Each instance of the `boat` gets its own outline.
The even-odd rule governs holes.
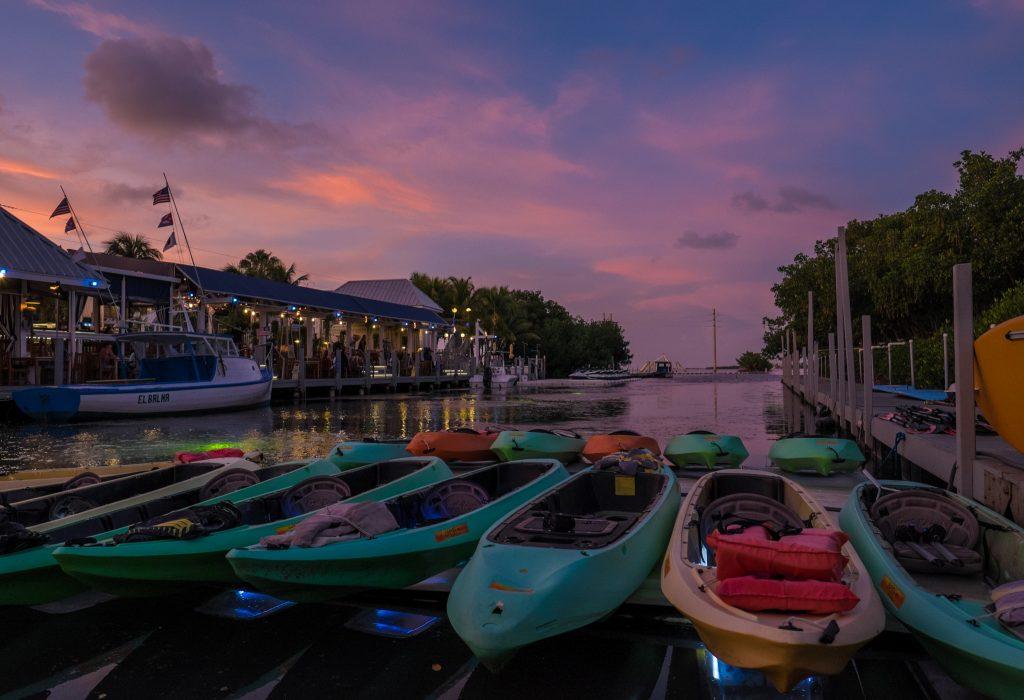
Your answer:
[[[461,427],[443,431],[420,432],[413,437],[406,449],[415,456],[435,456],[447,462],[473,462],[492,461],[496,458],[491,450],[491,446],[498,436],[499,432],[495,430],[478,430],[466,427]]]
[[[472,554],[481,536],[498,520],[568,477],[568,471],[556,460],[525,460],[486,466],[427,487],[411,491],[383,502],[398,521],[399,529],[375,536],[310,548],[268,549],[258,545],[230,551],[226,558],[239,578],[261,590],[281,598],[300,601],[322,601],[366,589],[395,589],[410,586],[466,561]]]
[[[842,545],[841,552],[846,558],[841,579],[858,601],[853,608],[841,613],[823,614],[764,611],[748,612],[725,602],[719,594],[718,570],[707,538],[726,517],[735,516],[738,522],[755,520],[826,535],[837,531],[823,508],[799,485],[777,474],[739,470],[719,470],[703,476],[691,488],[679,512],[662,567],[661,586],[665,597],[691,621],[711,654],[732,666],[761,671],[780,692],[786,692],[802,679],[812,675],[839,673],[858,649],[882,631],[885,623],[884,612],[866,569],[849,541]]]
[[[719,467],[737,468],[745,461],[749,454],[741,439],[733,435],[722,435],[702,430],[698,430],[674,437],[665,445],[664,456],[677,467],[684,468],[697,466],[712,469]]]
[[[1024,527],[961,495],[906,480],[861,483],[854,488],[840,514],[840,523],[863,560],[888,612],[900,621],[957,683],[992,698],[1019,698],[1024,684],[1024,627],[1005,628],[991,608],[999,593],[992,586],[1012,587],[1014,582],[1024,590]]]
[[[613,612],[643,583],[660,562],[671,533],[680,501],[675,475],[666,467],[626,475],[614,468],[591,467],[554,487],[490,529],[483,537],[475,553],[453,585],[446,608],[451,625],[479,659],[492,670],[498,670],[519,647],[596,622]]]
[[[617,452],[627,452],[633,449],[647,449],[657,456],[661,456],[661,450],[656,440],[650,437],[642,436],[638,433],[628,430],[623,430],[605,434],[592,435],[587,441],[583,449],[582,454],[589,462],[593,463],[610,454]]]
[[[979,410],[1002,438],[1019,451],[1024,451],[1024,429],[1019,418],[1024,412],[1024,400],[1021,395],[1024,385],[1020,369],[1024,355],[1024,316],[1018,316],[989,329],[974,341],[974,380]]]
[[[439,459],[407,457],[353,468],[323,468],[333,463],[326,459],[315,467],[298,470],[278,489],[246,497],[240,492],[227,496],[240,512],[241,520],[238,525],[191,539],[161,539],[145,541],[116,541],[98,538],[98,546],[61,546],[52,553],[65,573],[95,589],[118,595],[157,595],[173,592],[191,584],[214,584],[235,585],[239,583],[225,557],[229,550],[257,544],[261,538],[292,527],[317,509],[336,502],[356,502],[384,499],[452,477],[450,469]],[[176,514],[168,513],[167,517],[172,520]]]
[[[832,474],[855,471],[864,463],[865,457],[855,442],[845,439],[823,436],[804,436],[800,435],[783,438],[776,441],[770,449],[769,456],[771,463],[780,469],[789,472],[814,471],[826,477]]]
[[[231,336],[183,332],[158,331],[123,334],[116,339],[119,344],[132,348],[138,364],[138,377],[131,379],[25,388],[12,391],[12,398],[21,412],[35,420],[60,423],[73,419],[132,417],[245,408],[269,403],[272,383],[271,372],[251,358],[241,356]]]
[[[469,382],[471,386],[506,388],[517,385],[520,377],[509,372],[505,365],[503,356],[499,353],[491,353],[480,372],[471,376]]]
[[[371,438],[363,438],[362,440],[354,441],[346,440],[336,446],[333,451],[343,462],[348,468],[352,468],[384,461],[399,459],[411,456],[411,454],[407,449],[409,441],[404,439],[386,440],[379,440]]]
[[[613,369],[593,370],[579,370],[575,371],[569,375],[568,379],[595,380],[603,380],[607,381],[628,379],[631,378],[631,373],[627,370]]]
[[[586,441],[576,433],[570,430],[536,428],[526,431],[502,431],[491,445],[491,451],[496,454],[501,461],[511,461],[525,459],[556,459],[567,465],[578,460]]]
[[[86,587],[62,573],[51,553],[65,540],[99,536],[108,537],[123,531],[130,524],[206,500],[219,499],[232,490],[265,487],[266,481],[260,483],[259,465],[246,460],[235,459],[212,462],[181,464],[98,484],[84,486],[7,506],[4,510],[7,522],[24,526],[29,533],[46,536],[46,540],[30,548],[16,550],[0,555],[0,605],[34,605],[55,601],[82,591]],[[261,476],[268,477],[275,473],[272,468]]]

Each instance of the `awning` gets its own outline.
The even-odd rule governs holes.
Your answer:
[[[386,319],[442,325],[446,322],[430,310],[360,298],[345,294],[266,280],[209,268],[178,265],[178,269],[181,274],[208,293],[236,297],[256,302],[267,302],[372,317],[378,320]]]
[[[2,207],[0,207],[0,270],[4,271],[3,276],[8,278],[49,283],[57,282],[67,287],[90,289],[101,289],[106,287],[106,283],[99,274],[87,267],[74,262],[64,250]]]

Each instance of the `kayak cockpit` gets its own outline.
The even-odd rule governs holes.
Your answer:
[[[661,498],[671,480],[663,473],[640,473],[628,477],[607,471],[588,471],[580,474],[509,518],[489,536],[488,540],[501,544],[576,549],[596,549],[611,546],[629,533]]]

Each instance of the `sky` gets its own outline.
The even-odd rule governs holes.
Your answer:
[[[718,309],[720,364],[760,345],[761,317],[775,314],[770,287],[785,264],[848,221],[908,207],[920,191],[955,188],[953,163],[964,148],[1001,155],[1024,144],[1024,0],[824,3],[816,2],[274,2],[5,0],[0,34],[0,201],[56,242],[73,247],[58,219],[46,220],[65,186],[94,245],[121,229],[141,233],[161,248],[167,231],[155,227],[164,210],[148,198],[169,176],[198,264],[221,267],[263,246],[327,289],[352,279],[403,277],[414,271],[472,278],[476,284],[536,289],[587,319],[611,316],[625,327],[637,363],[664,354],[691,367],[711,361],[711,309]]]

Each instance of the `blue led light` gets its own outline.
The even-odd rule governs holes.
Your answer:
[[[240,300],[236,297],[232,297],[231,299],[231,303],[233,304],[237,304],[239,301]]]
[[[293,312],[297,310],[297,307],[295,306],[289,306],[289,311],[291,311]]]
[[[7,272],[7,268],[0,267],[0,277],[2,277],[6,276]]]

